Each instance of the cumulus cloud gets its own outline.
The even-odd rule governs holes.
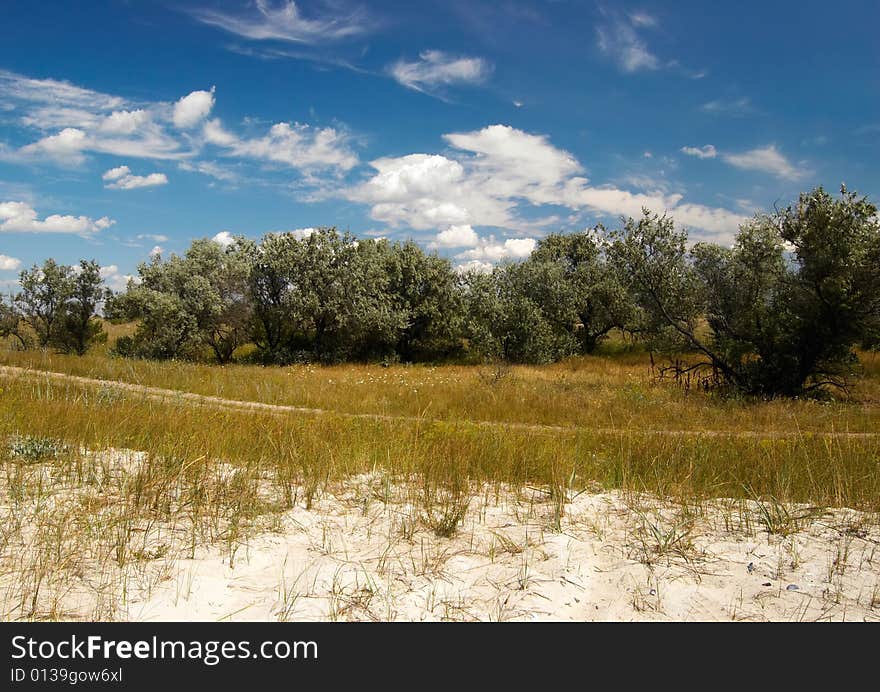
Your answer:
[[[348,171],[358,163],[357,155],[351,150],[349,134],[331,127],[317,128],[305,124],[281,122],[273,125],[265,136],[251,139],[243,139],[225,129],[218,118],[206,123],[203,129],[205,140],[226,150],[226,155],[264,160],[306,170],[334,168],[343,171]]]
[[[305,228],[300,228],[285,232],[295,237],[298,240],[303,240],[314,234],[318,229],[311,227]]]
[[[228,247],[234,243],[235,239],[230,231],[220,231],[212,237],[212,241],[224,247]]]
[[[49,233],[63,233],[87,236],[96,233],[113,225],[115,221],[105,216],[98,219],[93,219],[86,216],[77,216],[53,214],[44,219],[40,219],[36,210],[26,203],[17,201],[0,202],[0,232]]]
[[[192,12],[194,17],[204,23],[248,39],[285,41],[304,44],[314,44],[322,41],[342,39],[367,32],[373,27],[374,22],[362,8],[345,9],[338,1],[324,13],[314,13],[311,18],[304,17],[296,3],[290,0],[277,3],[266,0],[256,0],[254,11],[236,14],[209,9],[198,9]]]
[[[124,165],[107,170],[102,176],[106,188],[127,190],[145,187],[160,186],[168,183],[167,176],[163,173],[153,173],[146,176],[140,176],[132,174],[128,166]]]
[[[420,230],[436,229],[441,234],[453,227],[491,226],[514,229],[540,224],[543,220],[523,219],[522,211],[547,205],[564,207],[605,217],[638,216],[643,206],[659,212],[667,211],[680,223],[718,237],[728,237],[746,217],[728,210],[685,202],[682,195],[659,191],[635,192],[610,186],[595,186],[585,177],[582,166],[572,154],[556,147],[545,136],[529,133],[504,125],[493,125],[477,131],[447,134],[443,138],[456,152],[447,156],[422,153],[377,159],[370,163],[375,173],[362,183],[345,191],[347,198],[370,205],[371,218],[393,226],[405,226]],[[512,256],[517,246],[493,241],[473,246],[474,253],[462,259],[481,259]],[[439,248],[439,236],[434,241]]]
[[[436,248],[448,248],[471,247],[477,245],[479,241],[479,237],[470,225],[466,224],[452,226],[436,235],[435,240],[431,243],[431,247]]]
[[[494,265],[490,262],[485,262],[478,260],[470,260],[459,264],[454,268],[460,273],[475,272],[485,274],[491,273],[494,267]]]
[[[118,266],[114,264],[113,265],[103,266],[99,268],[99,274],[107,286],[115,292],[122,292],[127,288],[128,282],[134,278],[133,275],[121,273]]]
[[[164,252],[164,248],[159,245],[155,245],[148,253],[151,258],[157,258],[161,256]]]
[[[212,161],[201,161],[195,162],[183,161],[178,164],[179,169],[189,172],[195,172],[226,182],[234,182],[238,181],[239,177],[235,172],[224,167]]]
[[[681,151],[685,154],[690,156],[694,156],[700,159],[711,159],[716,158],[718,152],[712,144],[701,147],[692,147],[688,146],[682,147]]]
[[[479,240],[477,247],[456,255],[457,259],[476,261],[495,262],[504,259],[512,259],[517,260],[527,258],[535,248],[536,242],[535,238],[510,238],[501,242],[496,240],[495,235],[488,238]]]
[[[45,137],[33,143],[26,145],[20,150],[23,155],[45,156],[60,162],[75,165],[83,161],[83,150],[88,147],[86,132],[77,128],[65,128],[57,134]]]
[[[0,141],[0,160],[18,163],[45,160],[68,166],[82,166],[89,153],[101,153],[121,157],[180,161],[181,167],[227,181],[237,180],[238,176],[213,162],[196,160],[206,145],[222,147],[224,154],[261,163],[268,162],[301,169],[308,184],[318,184],[315,170],[343,174],[358,164],[358,158],[352,147],[353,137],[342,127],[315,127],[307,124],[278,122],[262,137],[248,138],[227,130],[218,119],[209,120],[215,101],[215,91],[193,91],[174,102],[134,102],[50,80],[36,80],[0,70],[0,104],[6,109],[21,114],[15,122],[39,133],[33,141],[15,149]],[[140,179],[136,177],[116,186],[125,189],[164,184],[163,174],[154,174]]]
[[[458,56],[454,56],[438,50],[429,50],[421,53],[417,61],[400,60],[387,68],[390,75],[402,85],[418,91],[429,91],[437,87],[448,86],[459,84],[478,84],[484,82],[491,71],[491,65],[482,58]]]
[[[173,123],[177,128],[184,129],[192,128],[204,120],[210,113],[215,103],[214,88],[213,86],[210,91],[201,90],[192,92],[175,103],[172,116]]]
[[[115,111],[98,123],[98,130],[104,133],[118,135],[130,135],[134,134],[149,124],[151,117],[149,113],[142,109],[126,110]]]
[[[19,269],[22,264],[21,260],[17,258],[0,254],[0,271],[14,271]]]
[[[735,167],[746,170],[754,170],[768,173],[780,178],[790,180],[798,180],[807,176],[809,171],[794,165],[773,145],[763,147],[736,154],[724,154],[722,158],[726,162]]]

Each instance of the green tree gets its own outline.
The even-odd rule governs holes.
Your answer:
[[[63,352],[84,355],[92,345],[105,342],[107,335],[97,314],[108,293],[100,273],[100,266],[97,262],[81,260],[78,271],[72,271],[69,280],[70,284],[68,297],[64,305],[61,316],[50,342]]]
[[[59,265],[52,259],[46,259],[42,266],[34,265],[31,269],[22,271],[19,280],[21,288],[15,299],[23,320],[35,333],[38,345],[42,347],[48,346],[56,336],[68,302],[74,290],[72,267],[65,265]]]
[[[411,241],[391,245],[386,241],[380,245],[386,256],[387,291],[392,302],[391,309],[399,323],[392,351],[404,361],[421,361],[447,358],[460,351],[462,342],[463,304],[456,274],[448,260],[424,253],[420,247]]]
[[[613,265],[608,261],[604,227],[598,226],[590,231],[567,234],[552,234],[540,240],[527,263],[551,263],[561,270],[560,275],[545,269],[545,277],[553,276],[551,283],[535,284],[551,289],[542,296],[535,296],[548,318],[560,329],[566,330],[576,338],[582,353],[592,353],[614,328],[625,329],[631,326],[634,310],[630,296]]]
[[[801,195],[797,203],[744,224],[732,249],[699,243],[687,254],[685,234],[674,230],[671,220],[645,212],[640,222],[629,220],[614,242],[615,258],[630,277],[647,335],[672,334],[677,338],[666,346],[691,349],[706,358],[691,367],[711,366],[725,385],[742,392],[764,396],[793,396],[818,392],[830,386],[845,387],[858,362],[853,347],[870,339],[880,316],[880,234],[876,206],[842,187],[840,199],[833,197],[820,188]],[[700,329],[700,317],[704,315],[707,329]]]
[[[246,342],[251,316],[251,306],[248,294],[248,281],[253,251],[251,245],[241,239],[225,248],[213,241],[202,239],[193,242],[184,256],[172,255],[167,261],[158,256],[138,267],[139,282],[131,284],[125,294],[115,297],[110,306],[109,314],[141,320],[132,338],[120,339],[116,349],[127,355],[159,359],[199,358],[207,348],[218,363],[228,363],[238,346]]]
[[[14,337],[18,344],[19,348],[26,349],[30,347],[31,343],[30,335],[22,328],[22,315],[14,299],[10,298],[10,300],[0,299],[0,338]]]
[[[466,329],[470,351],[484,359],[537,364],[551,362],[574,351],[574,340],[567,331],[556,328],[533,295],[537,293],[544,297],[550,292],[562,269],[551,263],[520,263],[498,266],[489,274],[470,272],[463,277],[466,303]]]

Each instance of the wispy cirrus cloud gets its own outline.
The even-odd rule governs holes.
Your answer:
[[[639,33],[641,29],[651,29],[656,27],[658,22],[653,16],[643,12],[626,15],[622,15],[602,10],[605,21],[599,24],[596,29],[598,47],[600,51],[616,63],[623,72],[632,73],[642,70],[658,70],[662,65],[662,61],[652,52],[643,36]]]
[[[757,110],[749,97],[740,97],[732,99],[716,99],[705,103],[700,106],[700,110],[705,113],[713,115],[723,115],[737,117],[741,117],[757,113]]]
[[[430,92],[438,88],[460,85],[473,85],[485,82],[492,70],[491,64],[483,58],[453,55],[437,50],[426,50],[421,53],[417,61],[399,60],[388,67],[388,73],[403,86],[422,92]]]
[[[804,179],[812,173],[805,162],[793,163],[783,154],[775,144],[755,148],[741,152],[721,152],[713,145],[709,144],[701,147],[684,146],[681,150],[685,154],[701,159],[714,159],[718,158],[729,165],[744,170],[756,171],[770,174],[778,178],[795,181]]]
[[[794,181],[801,180],[809,176],[811,172],[805,165],[793,163],[773,144],[753,149],[740,153],[730,153],[722,155],[723,160],[730,165],[741,169],[758,171],[768,173],[780,178]]]
[[[189,12],[198,21],[250,40],[271,40],[307,44],[316,44],[322,41],[334,41],[366,33],[374,29],[378,22],[363,8],[356,6],[343,6],[338,3],[315,10],[308,17],[303,14],[296,2],[289,0],[278,2],[266,0],[256,0],[253,7],[237,13],[207,8],[194,9]]]

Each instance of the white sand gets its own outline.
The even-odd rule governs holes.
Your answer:
[[[4,619],[243,620],[880,620],[880,517],[843,509],[819,511],[806,507],[761,507],[753,502],[716,500],[688,508],[642,494],[593,491],[567,498],[561,522],[547,493],[541,489],[475,488],[463,521],[453,537],[437,537],[415,486],[394,483],[378,474],[359,476],[318,498],[309,510],[299,505],[283,514],[262,517],[242,535],[230,540],[226,525],[218,525],[214,543],[200,533],[196,537],[183,519],[172,525],[140,516],[131,525],[128,545],[142,548],[119,565],[114,549],[119,524],[113,489],[131,480],[146,457],[123,449],[86,454],[94,468],[92,482],[71,487],[48,465],[29,466],[31,493],[12,502],[12,475],[0,480],[0,519],[4,541],[0,548],[0,603]],[[235,477],[235,468],[216,462],[211,482],[224,483]],[[74,531],[69,522],[89,522]]]
[[[381,480],[360,477],[337,497],[325,497],[310,511],[298,508],[285,514],[278,531],[258,536],[240,549],[231,568],[226,550],[204,549],[192,560],[177,560],[173,577],[145,599],[130,599],[126,617],[137,620],[576,620],[880,620],[880,533],[876,520],[842,509],[811,518],[794,536],[768,535],[754,504],[713,502],[700,517],[691,518],[653,498],[610,493],[580,494],[567,505],[561,533],[550,530],[552,510],[545,493],[527,492],[520,496],[489,491],[473,501],[463,526],[453,538],[440,538],[418,521],[422,511],[404,504],[380,502]]]

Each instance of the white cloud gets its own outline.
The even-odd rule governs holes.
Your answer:
[[[148,124],[151,118],[150,114],[141,108],[136,110],[128,110],[114,111],[99,124],[98,128],[101,132],[118,135],[130,135],[135,133]]]
[[[746,218],[729,210],[684,202],[682,195],[660,191],[636,192],[609,186],[594,186],[583,174],[583,167],[571,153],[553,146],[545,136],[531,134],[505,125],[493,125],[477,131],[444,135],[444,140],[459,153],[446,156],[421,153],[372,161],[373,176],[344,193],[349,199],[369,204],[371,218],[392,226],[405,226],[420,230],[435,229],[442,234],[452,226],[492,226],[516,230],[552,223],[554,216],[535,219],[532,213],[527,220],[522,212],[548,205],[565,207],[578,213],[587,212],[603,217],[639,216],[643,207],[659,212],[667,211],[680,223],[700,230],[712,237],[729,237]],[[494,240],[473,246],[473,252],[462,259],[484,259],[515,255],[515,246],[506,246]]]
[[[724,154],[722,157],[724,161],[731,165],[744,170],[754,170],[769,173],[777,177],[790,180],[799,180],[810,174],[808,170],[794,166],[773,144],[768,146],[754,149],[738,154]]]
[[[457,272],[461,273],[472,272],[487,274],[492,272],[494,265],[490,262],[485,262],[478,260],[469,260],[469,261],[458,264],[455,268]]]
[[[533,238],[514,238],[506,239],[503,243],[496,240],[495,235],[485,239],[480,239],[477,247],[456,255],[456,259],[480,261],[496,262],[502,259],[525,259],[531,254],[535,247],[537,241]]]
[[[354,9],[346,12],[339,3],[334,3],[332,12],[310,18],[303,17],[294,1],[283,1],[277,4],[268,0],[255,0],[256,12],[240,15],[207,9],[194,10],[193,15],[200,21],[246,38],[256,40],[275,40],[306,44],[313,44],[329,40],[337,40],[364,33],[372,28],[373,22],[362,9]]]
[[[711,159],[716,158],[718,152],[713,145],[709,144],[702,147],[692,147],[688,146],[682,147],[681,151],[685,154],[702,159]]]
[[[168,236],[161,234],[139,234],[135,237],[139,240],[150,240],[159,243],[168,241]]]
[[[164,185],[168,183],[167,176],[163,173],[153,173],[146,176],[140,176],[132,174],[128,166],[123,165],[109,170],[102,175],[102,179],[107,183],[106,188],[126,190],[148,187]]]
[[[10,71],[0,70],[0,93],[10,99],[50,104],[63,107],[108,110],[120,108],[126,103],[122,98],[83,88],[73,85],[68,82],[51,79],[39,79],[29,78]]]
[[[451,226],[447,229],[437,234],[435,241],[431,242],[431,247],[438,248],[472,247],[479,243],[479,237],[470,225],[464,223],[463,225]]]
[[[429,50],[421,53],[417,61],[400,60],[387,68],[393,78],[406,87],[419,91],[428,91],[436,87],[460,84],[478,84],[485,81],[491,71],[491,66],[482,58],[453,56],[438,50]]]
[[[14,271],[20,269],[22,262],[17,258],[0,254],[0,271]]]
[[[716,115],[743,116],[756,112],[749,97],[743,97],[730,100],[718,99],[702,104],[700,110],[706,113]]]
[[[183,161],[177,165],[182,170],[189,172],[196,172],[226,182],[236,182],[240,177],[234,172],[214,162],[208,161],[191,162]]]
[[[235,242],[234,238],[231,232],[227,231],[220,231],[212,237],[212,241],[220,245],[225,248],[231,245]]]
[[[122,157],[181,161],[180,167],[227,181],[240,180],[238,175],[210,161],[195,161],[207,144],[222,147],[224,155],[298,168],[303,174],[303,185],[320,186],[315,170],[341,175],[359,163],[352,147],[353,138],[343,126],[315,127],[301,123],[277,122],[263,137],[245,138],[225,129],[219,119],[209,120],[215,101],[214,91],[193,91],[175,102],[134,102],[50,80],[36,80],[0,70],[0,107],[11,112],[20,112],[20,117],[8,121],[39,133],[30,143],[15,149],[0,141],[0,160],[15,163],[29,163],[43,160],[69,166],[80,166],[92,152]],[[114,186],[127,189],[166,183],[161,173]]]
[[[105,216],[98,219],[93,219],[87,216],[51,215],[42,220],[38,218],[37,212],[27,203],[14,201],[0,202],[0,232],[53,233],[66,233],[86,236],[107,228],[116,222]]]
[[[75,165],[83,161],[83,151],[88,145],[85,131],[75,128],[66,128],[57,134],[45,137],[31,144],[25,145],[20,152],[25,155],[45,156],[60,162]]]
[[[657,26],[658,22],[654,17],[644,12],[636,12],[629,15],[629,17],[633,25],[645,27],[653,27]]]
[[[292,230],[287,232],[298,240],[303,240],[314,234],[318,229],[311,227],[305,228],[300,228]]]
[[[215,103],[214,88],[213,86],[210,91],[201,90],[192,92],[175,103],[172,118],[174,125],[181,129],[189,129],[203,121],[210,113]]]
[[[107,170],[102,176],[102,180],[109,181],[116,180],[124,177],[130,174],[130,170],[128,166],[121,166]]]
[[[643,38],[638,33],[637,28],[652,28],[656,23],[655,19],[646,14],[633,14],[628,17],[610,17],[608,22],[597,26],[598,46],[601,52],[613,60],[623,72],[631,73],[641,70],[655,70],[661,67],[660,60],[651,52]]]
[[[127,287],[129,280],[135,277],[129,274],[122,274],[119,270],[118,266],[114,264],[100,267],[99,274],[109,288],[116,292],[124,291]]]
[[[149,257],[154,258],[161,256],[164,252],[164,248],[159,245],[155,245],[149,252]]]
[[[205,123],[203,130],[206,141],[227,150],[226,155],[266,160],[305,170],[335,168],[346,172],[358,164],[358,158],[351,149],[348,134],[331,127],[317,128],[305,124],[280,122],[273,125],[265,137],[250,139],[242,139],[224,129],[218,118]]]

